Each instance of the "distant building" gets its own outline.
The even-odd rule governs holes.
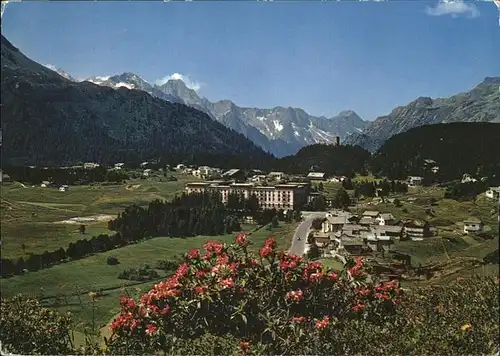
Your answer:
[[[380,213],[375,219],[378,223],[380,225],[390,225],[396,222],[396,220],[394,216],[390,213]]]
[[[409,238],[421,238],[425,237],[430,236],[430,226],[428,222],[427,221],[417,220],[408,220],[404,222],[404,234]]]
[[[120,170],[124,167],[124,163],[117,163],[115,164],[114,165],[114,169],[116,170]]]
[[[59,187],[59,191],[64,192],[68,191],[69,189],[70,188],[66,185],[61,185],[63,186]]]
[[[268,176],[271,180],[280,181],[284,179],[285,177],[285,173],[283,172],[270,172],[268,175]]]
[[[179,164],[174,168],[179,171],[180,170],[182,170],[186,168],[187,167],[183,164]]]
[[[363,212],[362,216],[365,217],[369,217],[375,219],[380,215],[380,212],[378,211],[372,211],[366,210],[368,211]]]
[[[490,187],[486,192],[486,197],[490,198],[491,199],[499,199],[500,193],[500,186],[498,187]]]
[[[227,203],[229,194],[240,193],[247,199],[255,195],[259,203],[260,209],[295,209],[305,204],[307,200],[307,185],[298,183],[283,184],[279,184],[271,186],[264,186],[251,183],[238,183],[229,181],[214,181],[210,182],[195,182],[186,184],[186,190],[188,194],[207,192],[220,192],[223,203]]]
[[[86,162],[88,163],[84,163],[83,166],[84,169],[94,169],[100,166],[99,164],[91,162]]]
[[[265,175],[259,174],[251,177],[251,182],[258,183],[262,183],[267,181],[267,176]]]
[[[145,161],[147,162],[144,162],[140,163],[140,167],[143,168],[147,167],[149,164],[149,162]]]
[[[322,172],[309,172],[307,176],[307,179],[312,180],[325,180],[325,176],[326,174]]]
[[[464,234],[474,234],[483,232],[484,226],[483,222],[479,219],[475,218],[470,218],[463,221],[464,227],[464,231],[463,229]]]
[[[423,177],[419,176],[409,176],[408,179],[408,186],[410,187],[414,187],[421,186],[423,182]]]
[[[143,176],[148,177],[149,177],[152,171],[152,169],[145,169],[143,172]]]
[[[325,233],[334,233],[342,230],[344,225],[348,223],[349,223],[348,218],[347,216],[329,216],[324,219],[324,220],[322,224],[322,232]]]

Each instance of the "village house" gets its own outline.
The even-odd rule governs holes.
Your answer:
[[[498,187],[491,187],[487,190],[485,194],[486,196],[487,197],[491,199],[499,199],[500,195],[500,186]]]
[[[334,233],[338,231],[341,231],[344,225],[348,223],[348,219],[347,216],[329,216],[324,219],[324,220],[322,224],[322,232],[325,233]]]
[[[423,182],[423,177],[419,176],[409,176],[408,179],[408,186],[410,187],[414,187],[421,186]]]
[[[375,219],[375,218],[367,216],[362,216],[358,223],[359,225],[368,227],[372,225],[377,224],[377,222]]]
[[[266,186],[259,185],[252,183],[240,183],[224,180],[226,181],[195,182],[186,184],[186,190],[188,194],[214,191],[220,193],[222,198],[222,203],[227,203],[229,194],[242,194],[247,200],[250,196],[255,195],[259,203],[260,208],[265,209],[295,209],[304,205],[307,200],[307,193],[308,189],[306,184],[296,183],[281,184]]]
[[[192,171],[193,176],[195,176],[201,179],[211,179],[217,176],[219,174],[218,173],[217,169],[209,167],[210,166],[201,166],[196,169]]]
[[[371,231],[372,231],[380,235],[383,235],[388,236],[395,240],[400,240],[403,236],[403,226],[393,225],[376,225],[371,227]]]
[[[413,239],[417,239],[425,237],[430,236],[430,227],[428,222],[427,221],[417,220],[408,220],[404,222],[404,234],[405,234],[407,238]]]
[[[363,212],[362,217],[367,217],[375,219],[380,215],[380,212],[378,211],[372,211],[366,210],[368,211]]]
[[[370,249],[365,243],[361,237],[350,237],[343,234],[340,239],[336,239],[338,246],[337,251],[344,249],[348,254],[353,255],[359,255],[369,251]]]
[[[145,177],[149,177],[151,172],[152,172],[152,169],[145,169],[143,172],[143,176]]]
[[[115,163],[114,165],[114,169],[116,170],[120,170],[124,167],[124,163]]]
[[[285,177],[285,173],[283,172],[270,172],[268,175],[268,177],[270,180],[279,181],[283,180]]]
[[[176,171],[181,171],[185,169],[187,167],[183,164],[178,164],[175,168]]]
[[[140,167],[143,168],[147,167],[149,164],[150,163],[146,161],[141,163],[140,162]]]
[[[464,231],[463,229],[464,234],[475,234],[483,232],[484,228],[484,224],[483,223],[480,219],[474,218],[470,218],[463,221],[464,227]]]
[[[69,186],[67,185],[63,185],[59,187],[59,191],[64,192],[65,192],[69,190]]]
[[[260,175],[255,175],[250,178],[251,182],[258,183],[262,183],[267,181],[267,177],[266,175],[258,174]]]
[[[382,235],[376,232],[371,232],[367,234],[366,235],[367,246],[374,251],[382,251],[384,248],[384,246],[388,246],[393,243],[392,239],[391,237],[386,235]]]
[[[378,223],[380,225],[391,225],[397,222],[397,221],[394,216],[390,213],[380,213],[375,219]]]
[[[312,180],[319,180],[324,181],[326,178],[326,174],[322,172],[309,172],[307,176],[307,179]]]
[[[94,169],[100,166],[99,164],[91,162],[86,162],[88,163],[84,163],[83,166],[84,169]]]

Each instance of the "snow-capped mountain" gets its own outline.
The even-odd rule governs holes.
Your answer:
[[[337,135],[342,140],[350,134],[362,131],[368,123],[363,120],[352,110],[344,111],[331,118],[313,116],[298,108],[277,107],[270,109],[248,108],[240,107],[229,100],[211,102],[207,99],[199,96],[195,90],[188,88],[182,80],[169,80],[162,85],[151,84],[135,73],[124,73],[119,75],[104,77],[90,77],[86,81],[116,89],[122,87],[144,91],[158,98],[187,105],[207,113],[214,119],[242,134],[267,151],[279,157],[294,154],[302,147],[317,143],[334,143]]]

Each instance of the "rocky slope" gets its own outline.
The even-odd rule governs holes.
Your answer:
[[[2,160],[20,164],[60,164],[87,161],[111,162],[119,160],[139,160],[154,157],[166,157],[171,160],[186,159],[191,161],[213,159],[227,156],[245,158],[248,163],[256,165],[272,158],[246,138],[212,119],[204,113],[181,104],[173,103],[154,97],[142,90],[131,90],[120,84],[116,90],[89,82],[77,82],[69,80],[53,71],[29,59],[2,36],[1,41],[1,107],[3,140],[2,145]],[[124,83],[127,78],[121,77],[117,83]],[[102,78],[98,80],[106,81],[112,78]]]
[[[86,80],[97,84],[114,88],[125,87],[143,90],[157,97],[173,102],[181,103],[203,111],[226,126],[244,135],[265,150],[279,157],[294,154],[302,147],[317,143],[333,143],[338,135],[342,140],[349,134],[361,131],[368,124],[353,111],[344,111],[331,118],[313,116],[300,109],[288,107],[276,107],[272,109],[245,108],[237,106],[231,100],[224,100],[212,102],[205,98],[199,97],[195,91],[187,87],[182,80],[170,80],[160,86],[148,83],[138,75],[131,73],[122,73],[124,74],[108,77],[92,77]]]
[[[446,98],[433,99],[428,97],[421,97],[405,106],[397,107],[388,115],[379,117],[367,125],[363,132],[349,136],[343,143],[361,146],[373,152],[377,150],[386,140],[395,135],[419,126],[442,123],[459,122],[495,122],[500,123],[500,77],[488,77],[484,81],[468,92],[459,94]]]

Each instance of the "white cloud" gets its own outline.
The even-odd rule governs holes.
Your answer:
[[[202,89],[200,88],[206,84],[196,81],[189,76],[178,73],[174,73],[171,75],[169,75],[155,81],[156,84],[161,86],[170,80],[180,80],[184,82],[187,87],[195,91]]]
[[[462,0],[457,0],[453,1],[449,0],[440,0],[435,7],[427,7],[425,12],[429,15],[433,16],[437,16],[450,15],[455,18],[462,15],[466,16],[470,18],[474,18],[479,17],[480,13],[477,7],[472,3],[466,3]]]

